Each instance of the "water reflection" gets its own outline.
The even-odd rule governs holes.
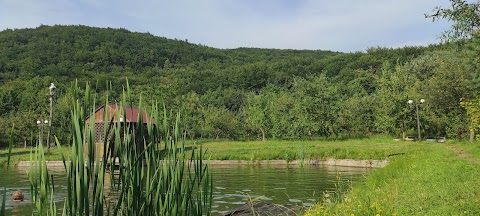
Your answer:
[[[241,166],[214,166],[212,170],[213,174],[215,190],[213,195],[214,203],[213,202],[214,212],[224,213],[237,208],[247,203],[258,201],[273,203],[287,206],[300,205],[308,207],[322,199],[324,192],[335,190],[335,185],[338,181],[337,175],[341,175],[341,180],[354,181],[370,170],[363,168],[353,168],[326,166],[311,166],[302,168],[297,166],[273,165],[251,166],[239,165]]]
[[[323,198],[323,193],[327,191],[333,191],[338,180],[337,175],[339,172],[342,180],[355,181],[370,170],[363,168],[353,168],[326,166],[308,166],[303,168],[296,166],[274,165],[215,165],[211,167],[214,181],[213,202],[212,206],[215,213],[223,213],[237,208],[247,203],[258,201],[279,204],[286,206],[300,205],[309,207]],[[7,211],[7,215],[31,215],[34,207],[31,202],[30,185],[26,171],[21,169],[6,171],[6,169],[0,169],[0,191],[7,187],[7,198],[6,203]],[[55,177],[55,199],[57,203],[58,212],[61,212],[63,205],[63,201],[66,195],[66,177],[62,167],[59,169],[53,169],[48,172]],[[11,199],[12,195],[16,190],[21,190],[25,195],[25,201],[21,202],[15,202]],[[107,179],[105,186],[110,187],[110,176],[106,175]],[[104,190],[108,194],[108,188]]]
[[[30,191],[30,183],[28,177],[27,170],[23,169],[15,169],[7,171],[5,168],[0,168],[0,190],[2,195],[5,188],[6,188],[6,215],[19,216],[32,215],[32,211],[34,207],[34,204],[32,204],[32,197]],[[61,211],[63,208],[63,202],[62,202],[66,195],[66,176],[62,169],[53,169],[49,170],[49,174],[54,176],[55,180],[55,184],[54,191],[55,189],[54,199],[58,201],[57,206],[57,211]],[[18,190],[22,191],[25,197],[24,201],[13,201],[12,194]],[[0,197],[0,202],[2,199]]]

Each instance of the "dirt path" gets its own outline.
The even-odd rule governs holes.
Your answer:
[[[467,152],[464,151],[461,147],[455,146],[448,146],[448,149],[455,153],[458,157],[466,160],[474,164],[480,164],[480,160],[476,158],[471,154]]]

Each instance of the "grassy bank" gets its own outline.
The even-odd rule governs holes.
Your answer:
[[[415,145],[415,142],[394,141],[391,137],[376,136],[370,138],[343,140],[339,141],[319,140],[297,141],[284,141],[272,140],[263,142],[261,141],[252,141],[244,142],[232,141],[210,142],[204,144],[204,148],[208,149],[211,159],[220,160],[284,160],[315,159],[325,159],[329,158],[342,159],[385,159],[388,155],[409,152],[411,148],[408,146]]]
[[[367,176],[365,180],[353,186],[350,192],[343,198],[343,202],[331,204],[327,203],[319,204],[310,210],[307,215],[388,215],[480,215],[480,193],[477,188],[480,183],[480,167],[475,162],[479,157],[471,154],[460,155],[451,148],[456,148],[466,149],[473,152],[477,152],[478,146],[464,143],[447,144],[429,143],[421,143],[410,146],[411,150],[408,154],[392,157],[389,165],[385,168],[376,170]]]
[[[210,140],[206,142],[202,141],[204,149],[208,149],[208,158],[215,160],[282,160],[321,159],[333,158],[338,159],[384,159],[389,155],[393,154],[410,152],[412,148],[417,143],[413,142],[394,141],[391,137],[376,136],[370,138],[356,139],[337,141],[325,140],[291,141],[271,140],[263,142],[261,141],[215,141]],[[30,148],[14,148],[12,155],[12,164],[16,164],[20,161],[30,160]],[[46,160],[55,160],[62,161],[61,154],[57,148],[52,148],[50,154],[46,155]],[[2,157],[7,154],[7,150],[0,150],[0,166],[6,165],[6,157]],[[191,149],[193,141],[186,142],[186,149]],[[67,148],[63,148],[64,153],[69,157],[71,151]],[[198,148],[198,144],[194,146]]]
[[[406,141],[394,141],[392,137],[378,136],[368,138],[344,140],[305,140],[301,141],[297,140],[281,140],[255,141],[216,141],[214,140],[202,141],[204,149],[208,149],[207,155],[211,160],[286,160],[288,161],[306,159],[326,159],[330,158],[341,159],[384,159],[389,155],[401,153],[408,153],[414,150],[418,143]],[[24,160],[29,161],[30,148],[14,148],[12,154],[12,164],[16,164],[20,161]],[[46,160],[61,160],[61,154],[58,149],[52,148],[50,154],[46,155]],[[0,166],[6,164],[6,150],[0,150]],[[191,149],[194,142],[190,141],[186,143],[186,149]],[[69,148],[63,148],[64,153],[68,156],[71,154]],[[200,141],[196,141],[195,147],[198,148]]]
[[[19,163],[21,161],[29,161],[30,159],[30,151],[35,149],[29,147],[25,148],[21,147],[22,148],[12,148],[11,156],[10,160],[10,164],[15,165]],[[69,148],[62,148],[61,152],[60,149],[54,147],[50,150],[49,154],[45,155],[46,160],[49,161],[62,161],[62,151],[66,156],[68,158],[69,158],[71,154],[71,149]],[[8,165],[7,164],[8,149],[4,150],[0,150],[0,167]]]

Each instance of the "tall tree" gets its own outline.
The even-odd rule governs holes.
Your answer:
[[[461,41],[459,48],[462,54],[466,54],[465,56],[467,67],[466,69],[470,71],[469,79],[472,80],[471,85],[477,89],[477,93],[480,88],[480,69],[479,65],[480,55],[480,47],[479,43],[480,39],[480,0],[473,1],[461,0],[450,0],[451,7],[447,8],[437,7],[434,9],[433,14],[426,15],[427,18],[431,18],[435,21],[442,19],[446,19],[453,22],[451,29],[445,31],[442,35],[443,39],[447,41]],[[476,103],[476,100],[471,98],[463,98],[462,104],[464,108],[466,108],[467,113],[480,108],[480,104]],[[473,108],[471,107],[476,105],[479,107]],[[469,40],[463,40],[465,39],[471,39]]]
[[[426,14],[425,16],[435,21],[442,19],[446,19],[453,22],[450,30],[445,31],[442,35],[443,39],[449,41],[454,40],[459,40],[469,38],[474,35],[479,33],[480,21],[480,1],[476,1],[456,0],[450,0],[451,7],[447,8],[443,8],[439,6],[434,9],[432,14]]]
[[[339,107],[338,104],[340,100],[340,93],[337,86],[330,81],[324,74],[314,77],[310,77],[306,79],[300,78],[295,80],[292,88],[295,101],[295,114],[301,121],[305,121],[303,126],[298,129],[307,133],[303,134],[314,134],[324,136],[329,136],[338,133],[335,130],[335,120],[338,116],[338,111]]]
[[[461,106],[465,108],[467,112],[467,114],[469,118],[469,126],[470,138],[470,142],[473,142],[475,138],[475,131],[479,129],[480,129],[480,99],[478,98],[474,100],[464,101],[461,102]]]
[[[251,92],[246,95],[246,102],[242,110],[242,116],[247,126],[254,130],[259,130],[261,133],[262,140],[265,141],[267,136],[268,130],[271,126],[271,122],[268,114],[267,105],[269,96],[267,92],[262,92],[258,94]]]

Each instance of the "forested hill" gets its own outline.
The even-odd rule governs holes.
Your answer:
[[[429,97],[429,88],[442,89],[446,83],[440,83],[442,78],[460,79],[454,94],[448,96],[446,112],[436,110],[437,105],[430,99],[429,115],[435,115],[437,120],[428,119],[423,131],[433,135],[451,133],[458,127],[463,127],[465,122],[460,116],[453,127],[444,125],[449,115],[465,115],[458,103],[459,99],[466,96],[468,72],[458,72],[456,77],[450,77],[452,72],[463,70],[462,58],[445,46],[390,48],[370,48],[364,52],[346,53],[317,50],[287,50],[251,48],[219,49],[190,43],[186,41],[154,36],[147,33],[135,33],[124,29],[98,28],[83,26],[43,26],[33,29],[3,30],[0,34],[0,144],[6,139],[5,130],[11,122],[19,122],[17,135],[25,140],[32,140],[32,135],[39,132],[31,119],[43,118],[47,113],[48,100],[44,96],[51,81],[58,87],[55,128],[61,139],[68,140],[68,88],[73,80],[78,80],[81,85],[89,81],[102,98],[108,93],[114,100],[122,90],[127,77],[135,95],[163,102],[171,109],[180,110],[184,115],[183,123],[190,137],[214,137],[255,139],[264,136],[268,138],[297,138],[321,136],[339,136],[343,134],[373,134],[377,133],[396,134],[414,129],[411,120],[411,109],[405,106],[405,99],[412,97]]]
[[[78,77],[83,75],[82,71],[109,73],[120,69],[124,69],[138,73],[146,71],[150,68],[164,68],[167,60],[172,67],[186,67],[196,62],[213,61],[226,65],[263,61],[277,61],[289,59],[293,56],[301,58],[313,58],[317,59],[336,53],[325,51],[308,51],[261,49],[249,49],[245,48],[230,50],[224,50],[212,48],[206,46],[193,44],[180,40],[154,36],[148,33],[136,33],[123,29],[98,28],[83,26],[42,26],[35,29],[6,30],[0,33],[0,45],[2,49],[1,68],[2,72],[11,72],[17,76],[61,76]]]
[[[397,61],[404,62],[422,53],[426,49],[415,47],[394,50],[388,49],[374,49],[367,54],[360,53],[350,54],[344,54],[328,51],[261,49],[255,48],[217,49],[201,45],[192,44],[185,41],[154,36],[147,33],[136,33],[123,29],[99,28],[83,26],[42,26],[34,29],[3,30],[0,34],[0,43],[1,51],[0,62],[1,82],[18,78],[28,79],[37,76],[48,76],[65,79],[75,79],[85,77],[94,78],[95,74],[113,74],[112,79],[119,76],[123,77],[133,74],[150,74],[151,70],[162,69],[207,69],[242,68],[248,71],[249,64],[268,64],[283,71],[286,75],[298,75],[303,76],[328,70],[330,74],[335,74],[345,68],[358,69],[379,68],[385,60],[395,63]],[[153,75],[162,75],[162,71],[156,71]],[[311,68],[301,68],[307,65]]]

